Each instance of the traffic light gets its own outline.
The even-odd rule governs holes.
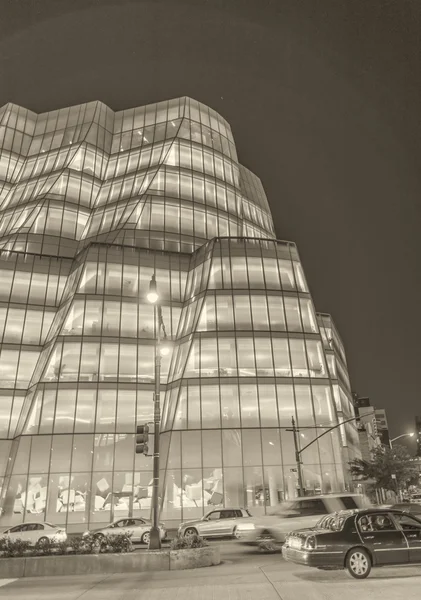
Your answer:
[[[149,426],[146,424],[144,425],[137,426],[136,433],[136,451],[135,449],[136,454],[141,454],[148,455],[148,446],[149,430]]]

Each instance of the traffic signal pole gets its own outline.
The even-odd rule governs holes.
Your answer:
[[[334,426],[329,428],[314,439],[301,449],[299,448],[297,432],[298,434],[299,430],[296,426],[294,417],[291,418],[292,424],[292,429],[286,429],[286,431],[292,431],[294,440],[295,455],[297,468],[299,491],[299,496],[304,496],[305,494],[303,483],[301,466],[302,464],[301,455],[306,449],[317,441],[322,437],[327,434],[344,424],[354,421],[358,420],[360,417],[355,416],[346,420],[342,421]]]
[[[153,465],[152,507],[152,526],[150,532],[150,536],[149,549],[161,549],[161,540],[159,526],[159,466],[160,444],[160,387],[161,365],[161,352],[160,347],[161,337],[162,311],[161,306],[158,304],[154,306],[154,318],[156,334],[155,355],[155,381],[154,404],[154,442]]]
[[[299,490],[299,495],[300,497],[304,496],[304,489],[302,477],[301,462],[301,457],[298,443],[297,434],[299,430],[296,428],[295,423],[294,417],[292,417],[292,429],[294,441],[295,455],[297,470]]]

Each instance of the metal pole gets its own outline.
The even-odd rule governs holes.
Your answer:
[[[160,341],[160,333],[162,318],[161,305],[154,305],[154,317],[156,333],[155,360],[155,382],[154,405],[154,443],[153,466],[152,512],[152,525],[150,535],[149,549],[161,549],[161,540],[158,520],[159,516],[159,458],[160,426],[160,380],[161,364]]]
[[[299,493],[300,497],[304,496],[304,489],[302,477],[301,466],[301,458],[298,444],[297,433],[297,429],[295,423],[294,417],[292,417],[292,430],[294,439],[295,455],[296,460],[297,470],[299,489]]]

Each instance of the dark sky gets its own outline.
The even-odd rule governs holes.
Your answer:
[[[40,112],[97,99],[117,110],[186,94],[218,110],[231,123],[241,161],[262,178],[272,209],[278,237],[297,242],[317,310],[332,313],[346,345],[353,389],[371,398],[373,404],[387,409],[393,436],[411,430],[415,413],[421,414],[419,375],[421,368],[420,194],[421,190],[421,2],[415,0],[3,0],[0,27],[0,105],[10,101]]]

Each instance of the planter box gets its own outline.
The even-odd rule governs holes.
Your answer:
[[[208,547],[193,549],[171,550],[170,553],[170,570],[180,570],[211,566],[220,564],[220,550],[219,546],[208,546]]]
[[[213,546],[193,550],[189,549],[173,551],[168,550],[146,551],[118,554],[61,555],[36,557],[8,558],[0,558],[0,578],[42,577],[51,576],[84,575],[135,572],[192,569],[220,564],[220,552],[219,547]]]

